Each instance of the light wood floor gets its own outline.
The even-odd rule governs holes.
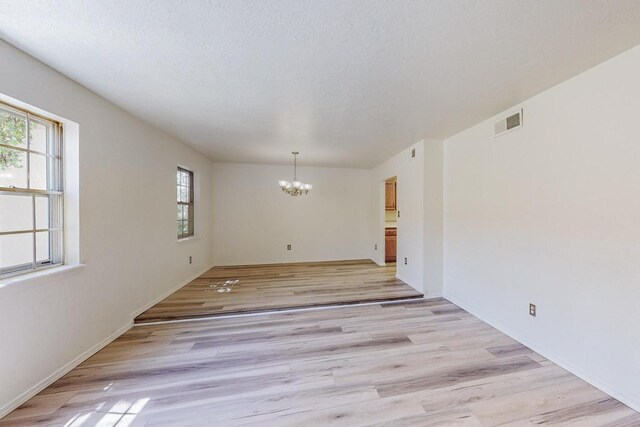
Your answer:
[[[85,426],[177,426],[190,425],[227,426],[242,425],[271,426],[373,425],[384,426],[442,426],[459,425],[480,426],[544,424],[588,426],[640,426],[639,414],[443,299],[408,303],[345,307],[135,327],[1,421],[0,426],[50,425]]]
[[[395,265],[381,267],[369,260],[263,265],[233,267],[216,267],[168,297],[136,318],[136,323],[200,317],[224,314],[241,313],[360,302],[383,301],[420,297],[422,294],[395,277]],[[218,292],[229,288],[230,292]]]

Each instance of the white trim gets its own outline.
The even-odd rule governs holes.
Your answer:
[[[29,389],[0,409],[0,419],[6,416],[14,410],[75,368],[84,361],[99,351],[127,331],[133,326],[132,321],[120,328],[112,334],[69,362],[59,369]]]
[[[0,281],[0,289],[1,289],[13,286],[23,285],[24,282],[34,281],[44,279],[48,279],[54,276],[59,276],[64,277],[76,274],[85,267],[85,264],[79,264],[75,265],[64,265],[47,268],[42,269],[28,273],[14,275],[1,280]]]
[[[457,305],[474,316],[495,328],[544,357],[588,383],[621,402],[637,412],[640,412],[640,402],[636,401],[626,394],[607,385],[605,381],[593,378],[591,375],[576,367],[559,356],[520,336],[509,328],[494,320],[480,311],[473,308],[468,304],[453,296],[445,292],[445,298],[451,302]]]
[[[192,173],[195,175],[195,169],[191,168],[193,167],[188,167],[183,165],[179,163],[176,163],[177,167],[183,169]],[[195,185],[195,182],[194,183]]]
[[[287,309],[274,310],[243,313],[222,315],[215,315],[203,317],[179,319],[162,321],[158,321],[141,323],[134,323],[133,326],[137,327],[158,325],[180,323],[207,321],[243,317],[248,317],[289,313],[298,312],[314,311],[330,309],[347,308],[376,305],[387,305],[404,303],[428,299],[434,299],[436,298],[413,297],[409,297],[401,299],[388,301],[383,300],[368,302],[361,302],[340,304],[320,306],[315,306]]]
[[[133,312],[131,316],[132,320],[155,305],[169,296],[178,290],[204,274],[213,267],[208,267],[200,272],[184,281],[162,294],[158,297]]]
[[[179,244],[187,243],[200,240],[202,238],[198,235],[194,235],[192,236],[187,237],[183,238],[180,238],[176,240],[176,243]]]
[[[226,263],[217,263],[211,268],[218,267],[234,267],[257,266],[265,266],[288,265],[318,263],[352,262],[364,262],[371,261],[376,264],[376,261],[370,258],[343,258],[341,259],[307,259],[291,261],[281,262],[264,262],[242,263],[237,264],[237,263],[228,264]]]

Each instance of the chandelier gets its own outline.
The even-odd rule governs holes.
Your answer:
[[[292,196],[306,195],[312,188],[312,184],[305,184],[297,180],[297,158],[298,152],[292,152],[294,159],[294,174],[293,181],[291,182],[283,180],[279,180],[279,185],[283,191],[287,193]]]

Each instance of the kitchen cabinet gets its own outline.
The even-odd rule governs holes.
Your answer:
[[[394,182],[385,182],[385,210],[392,211],[397,210],[396,184],[395,180]]]
[[[396,262],[397,240],[397,230],[394,228],[385,228],[385,262]]]

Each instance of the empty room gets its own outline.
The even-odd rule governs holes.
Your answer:
[[[632,427],[640,422],[640,0],[0,0],[0,426],[519,426],[532,425]]]

